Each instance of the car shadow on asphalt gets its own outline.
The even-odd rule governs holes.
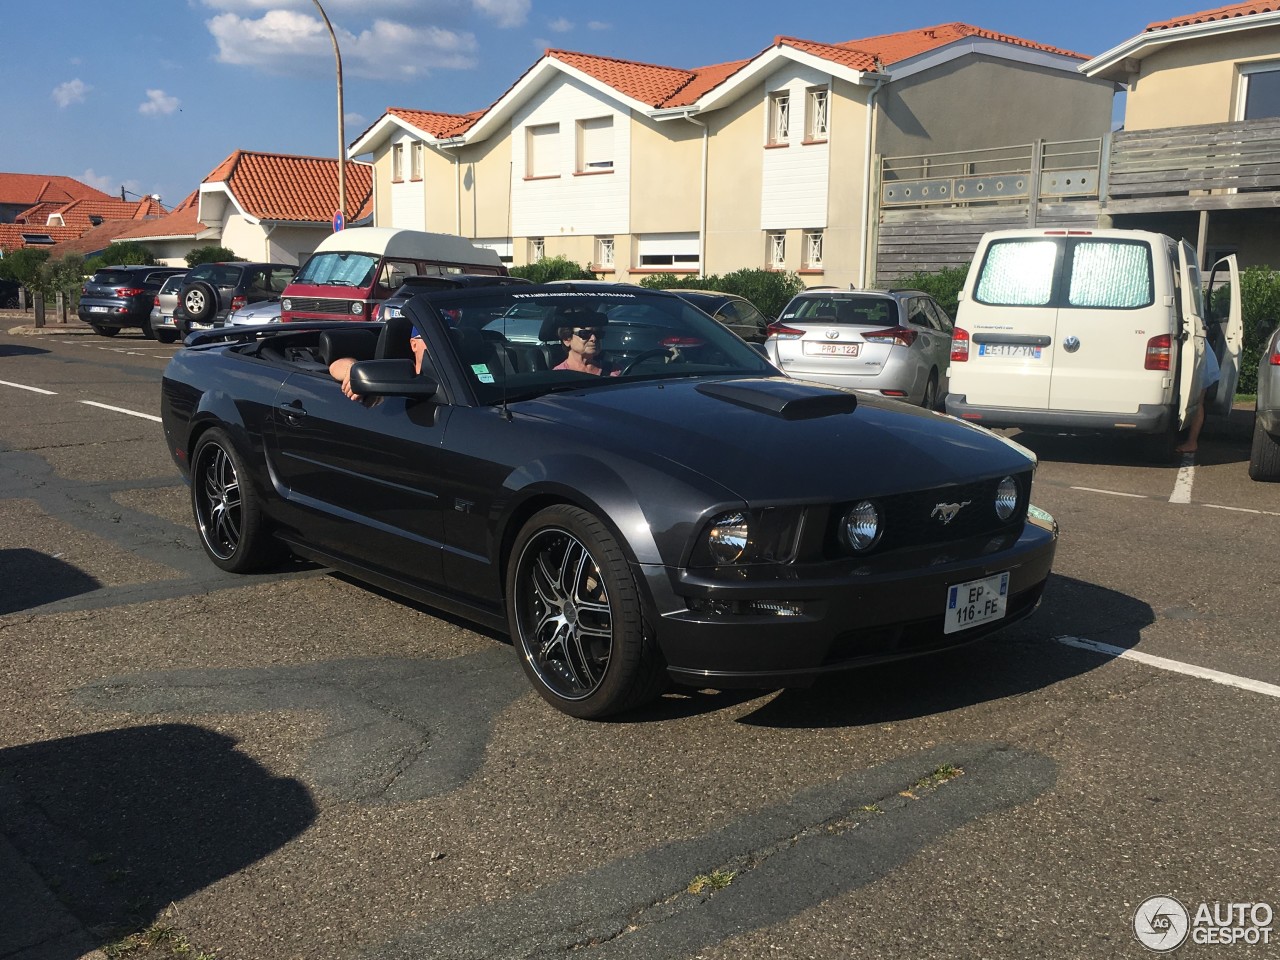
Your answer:
[[[48,349],[18,344],[8,344],[0,343],[0,357],[30,356],[51,353]]]
[[[1032,450],[1041,461],[1093,465],[1131,466],[1175,469],[1183,465],[1183,456],[1177,453],[1165,462],[1156,462],[1144,455],[1140,438],[1129,435],[1073,436],[1009,431],[1007,437]],[[1215,465],[1249,462],[1254,410],[1239,408],[1231,411],[1228,417],[1210,417],[1200,435],[1195,465]]]
[[[307,789],[297,780],[277,776],[236,749],[236,741],[222,734],[187,724],[158,724],[62,738],[0,750],[0,955],[27,954],[51,960],[73,960],[85,954],[85,945],[102,946],[147,927],[169,905],[256,862],[301,834],[314,820],[318,811]]]
[[[1107,658],[1052,642],[1059,636],[1085,637],[1128,650],[1139,642],[1142,629],[1157,619],[1150,605],[1116,591],[1068,577],[1052,575],[1040,608],[1029,618],[1000,633],[952,651],[871,666],[825,677],[808,688],[786,688],[737,721],[744,724],[777,727],[856,727],[913,719],[1000,700],[1041,689],[1106,664]],[[762,695],[759,690],[701,694],[677,702],[670,696],[646,712],[628,716],[632,720],[657,720],[724,708]]]
[[[10,614],[93,592],[102,586],[101,582],[78,567],[42,552],[25,548],[0,550],[0,580],[7,584],[5,590],[0,592],[0,615]]]

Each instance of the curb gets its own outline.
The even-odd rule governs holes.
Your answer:
[[[87,325],[66,323],[68,324],[54,323],[41,328],[29,324],[12,327],[7,330],[10,335],[21,336],[96,335],[94,330]]]

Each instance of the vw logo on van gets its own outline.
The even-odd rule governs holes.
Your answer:
[[[1081,345],[1081,342],[1078,337],[1070,336],[1063,341],[1063,347],[1067,353],[1072,353],[1077,352]]]

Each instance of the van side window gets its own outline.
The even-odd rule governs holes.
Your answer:
[[[1070,262],[1070,281],[1066,305],[1070,307],[1128,309],[1150,306],[1154,301],[1154,285],[1150,246],[1143,242],[1100,240],[1080,240],[1072,246]]]
[[[997,306],[1044,306],[1049,304],[1052,293],[1056,262],[1057,244],[1054,240],[1016,239],[992,243],[988,248],[975,291],[975,299],[980,303]]]

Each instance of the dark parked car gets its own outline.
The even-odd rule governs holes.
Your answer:
[[[197,265],[189,271],[179,295],[173,318],[180,334],[185,337],[191,330],[223,325],[231,312],[247,305],[280,298],[285,287],[297,272],[297,265],[268,262],[222,262]]]
[[[457,274],[413,276],[406,277],[402,284],[384,301],[374,305],[371,320],[383,320],[400,315],[409,299],[424,292],[479,286],[498,286],[527,285],[531,281],[519,277],[503,275]]]
[[[1255,406],[1255,420],[1249,468],[1249,476],[1256,481],[1280,482],[1280,325],[1276,325],[1263,345],[1260,355]]]
[[[18,307],[19,302],[19,293],[21,286],[19,283],[11,280],[0,278],[0,308],[9,309]]]
[[[670,291],[714,318],[747,342],[764,344],[768,336],[767,328],[770,321],[747,299],[733,294],[710,291],[687,289],[671,289]]]
[[[167,277],[184,272],[183,268],[129,265],[105,267],[99,270],[83,285],[78,310],[78,317],[102,336],[116,336],[123,327],[140,327],[148,340],[156,337],[149,320],[155,297]]]
[[[193,334],[162,377],[162,419],[171,454],[189,484],[195,521],[206,555],[225,571],[251,571],[290,551],[509,634],[534,687],[554,706],[577,717],[597,717],[632,708],[658,695],[670,680],[712,687],[803,685],[822,673],[962,645],[1032,613],[1040,599],[1056,548],[1056,524],[1030,504],[1034,459],[1013,442],[950,417],[838,388],[784,379],[757,351],[675,295],[628,286],[537,285],[440,290],[413,297],[401,316],[383,324],[309,321]],[[654,338],[608,377],[548,368],[547,358],[565,327],[587,344],[615,324]],[[349,380],[359,402],[344,398],[327,365],[339,357],[356,357]],[[411,325],[427,340],[423,370],[416,374],[407,335]],[[527,330],[531,313],[541,317],[537,340],[509,338],[504,329]]]

